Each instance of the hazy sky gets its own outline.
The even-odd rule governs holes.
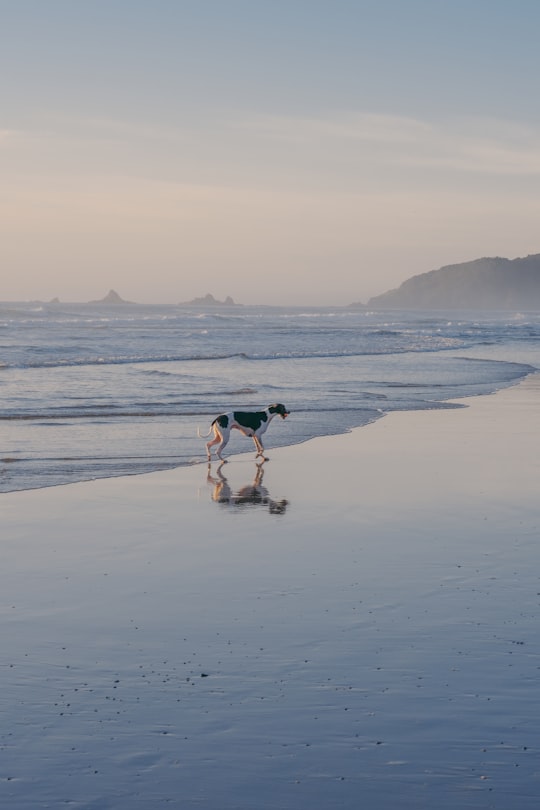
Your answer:
[[[87,300],[103,296],[111,287],[130,300],[177,303],[210,292],[220,299],[230,294],[238,303],[348,304],[381,293],[417,273],[482,256],[521,256],[540,251],[540,2],[533,0],[0,0],[0,299]]]

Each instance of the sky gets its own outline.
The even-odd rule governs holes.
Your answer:
[[[0,0],[0,300],[86,301],[102,297],[112,288],[129,301],[176,304],[208,293],[244,304],[344,305],[367,300],[422,272],[484,256],[518,257],[540,252],[540,2],[534,0],[16,0]]]

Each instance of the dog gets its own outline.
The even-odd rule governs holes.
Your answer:
[[[211,461],[211,448],[215,445],[219,445],[216,450],[216,455],[221,461],[225,461],[221,453],[229,441],[231,429],[239,430],[243,435],[252,437],[257,451],[256,458],[260,457],[265,461],[264,448],[261,437],[266,431],[274,416],[279,415],[284,420],[290,413],[283,404],[275,403],[262,411],[252,412],[236,411],[220,415],[211,423],[211,427],[208,433],[204,435],[198,430],[199,438],[207,438],[213,431],[214,437],[206,445],[208,461]]]

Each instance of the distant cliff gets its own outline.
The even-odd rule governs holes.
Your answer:
[[[479,259],[469,262],[448,266],[409,278],[400,287],[370,299],[368,307],[416,309],[524,309],[533,310],[540,309],[540,253],[512,260],[500,257]]]
[[[195,306],[208,306],[206,305],[215,306],[219,305],[222,306],[238,306],[229,295],[224,301],[220,301],[214,298],[213,294],[207,294],[203,297],[199,297],[187,302],[184,302],[184,305]]]
[[[121,298],[119,294],[115,290],[111,289],[105,297],[101,299],[88,302],[88,303],[93,304],[128,304],[132,303]]]

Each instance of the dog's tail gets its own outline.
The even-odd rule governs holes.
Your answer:
[[[197,427],[197,433],[199,438],[204,439],[209,437],[212,432],[213,428],[213,422],[207,434],[201,434],[199,427]]]

